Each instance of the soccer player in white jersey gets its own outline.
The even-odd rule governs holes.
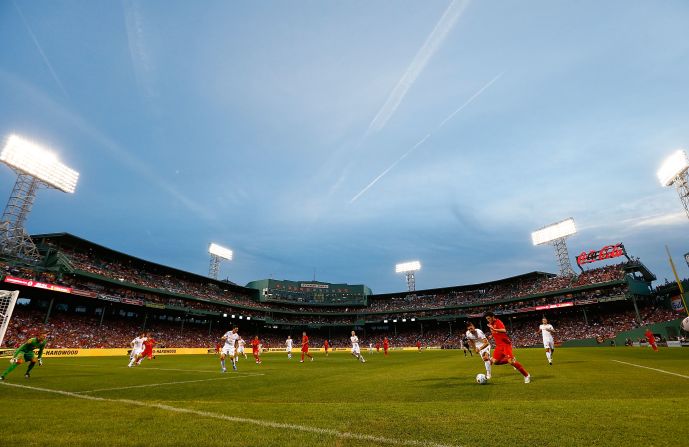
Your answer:
[[[245,359],[247,359],[247,355],[245,353],[245,340],[240,336],[238,340],[238,347],[237,352],[235,356],[235,361],[237,361],[239,355],[243,355]]]
[[[288,359],[291,359],[292,357],[293,339],[292,341],[291,336],[288,336],[285,342],[285,345]]]
[[[144,349],[144,343],[147,339],[144,333],[142,333],[130,342],[131,347],[130,362],[128,368],[134,366],[136,362],[140,359]]]
[[[551,324],[548,323],[548,320],[544,317],[538,331],[535,333],[541,332],[543,340],[543,344],[546,352],[546,356],[549,364],[552,366],[552,358],[554,350],[554,340],[553,335],[556,331]]]
[[[359,341],[358,337],[356,335],[355,331],[353,331],[352,330],[350,339],[352,344],[352,348],[351,352],[353,356],[363,363],[365,362],[365,360],[361,354],[360,352]]]
[[[480,355],[484,362],[486,370],[486,378],[491,379],[491,367],[490,352],[491,346],[486,336],[481,329],[476,328],[472,322],[467,322],[466,327],[467,329],[466,334],[466,338],[470,348]]]
[[[221,363],[222,372],[226,372],[225,358],[229,356],[232,366],[233,370],[237,371],[236,361],[235,357],[239,339],[238,328],[234,327],[231,331],[226,332],[221,339],[224,344],[221,351],[220,361]]]
[[[369,353],[370,355],[374,353],[374,349],[373,344],[371,341],[369,344]]]

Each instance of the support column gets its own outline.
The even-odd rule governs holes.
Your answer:
[[[560,269],[560,276],[574,276],[574,272],[569,258],[568,249],[566,243],[566,239],[563,237],[552,241]]]
[[[46,324],[48,323],[50,317],[54,302],[54,298],[51,298],[50,304],[43,323]]]
[[[636,301],[636,299],[634,295],[632,295],[632,301],[634,308],[636,316],[637,322],[637,324],[641,325],[643,324],[638,308]]]

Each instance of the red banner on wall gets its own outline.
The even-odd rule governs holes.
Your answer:
[[[44,283],[36,281],[20,278],[8,276],[3,281],[7,283],[42,289],[60,292],[67,293],[72,293],[72,288],[64,286],[53,284]]]
[[[535,310],[543,310],[560,308],[573,306],[575,304],[572,302],[562,302],[564,303],[560,303],[548,305],[535,306]]]
[[[76,289],[72,289],[72,294],[91,298],[97,298],[98,294],[95,292],[91,291],[87,291]]]

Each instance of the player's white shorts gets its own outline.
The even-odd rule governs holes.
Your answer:
[[[130,357],[132,358],[137,356],[141,354],[142,353],[144,349],[142,348],[138,348],[140,349],[132,349]]]
[[[485,353],[489,359],[491,354],[490,349],[491,349],[490,346],[486,346],[486,347],[482,349],[479,351],[479,355],[482,357],[483,357]]]
[[[355,354],[360,354],[360,348],[358,344],[353,344],[352,347],[352,353]]]
[[[234,356],[235,354],[235,348],[233,347],[224,346],[221,351],[221,354],[225,355]]]
[[[554,349],[554,339],[550,338],[551,339],[545,339],[543,340],[543,344],[545,349]]]
[[[292,347],[287,347],[286,350],[287,353],[292,353]]]

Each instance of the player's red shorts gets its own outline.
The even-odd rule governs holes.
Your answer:
[[[151,347],[151,349],[145,348],[141,355],[143,356],[141,357],[147,357],[150,359],[151,359],[153,355],[153,351]]]
[[[302,345],[301,352],[308,353],[309,351],[309,346],[307,345]]]
[[[503,363],[514,357],[512,350],[512,345],[506,344],[496,345],[492,356],[496,363]]]

